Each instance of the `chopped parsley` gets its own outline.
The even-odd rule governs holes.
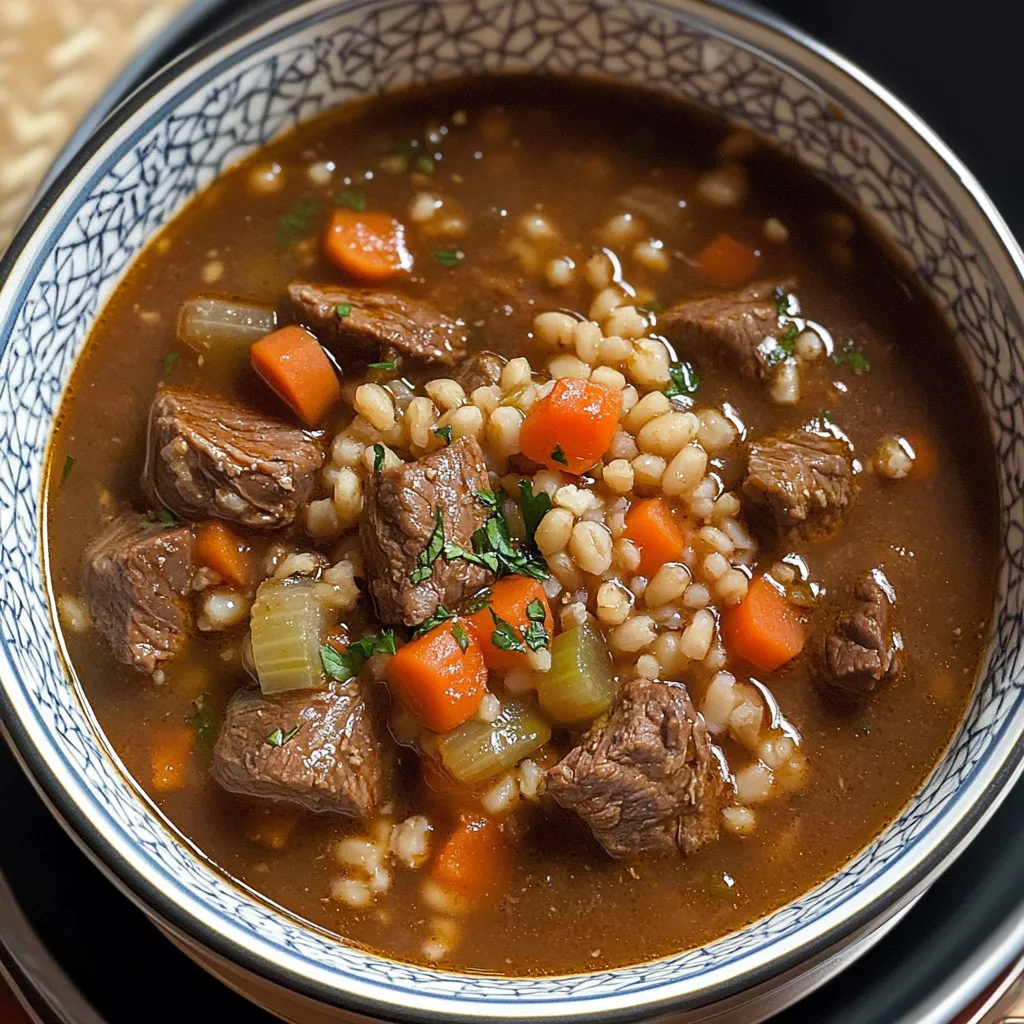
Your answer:
[[[872,728],[871,723],[868,719],[864,719],[861,724],[861,730],[864,735],[870,735]]]
[[[452,427],[449,425],[446,426],[432,429],[432,433],[444,442],[446,446],[450,446],[452,443]]]
[[[367,208],[367,200],[364,193],[354,190],[345,190],[334,195],[334,204],[347,207],[358,212],[364,212]]]
[[[799,333],[799,329],[796,322],[790,322],[779,339],[779,344],[783,346],[789,346],[786,354],[792,354],[794,342]]]
[[[168,508],[164,507],[157,511],[157,521],[166,528],[176,528],[179,524],[177,517]]]
[[[491,599],[492,595],[489,588],[482,591],[470,599],[464,606],[466,613],[472,614],[487,606]]]
[[[180,357],[179,353],[175,352],[170,352],[163,357],[161,361],[164,375],[169,374]]]
[[[540,599],[535,599],[527,605],[526,611],[528,626],[522,634],[527,647],[532,651],[536,652],[547,648],[551,642],[546,627],[546,610]]]
[[[556,443],[555,447],[551,454],[552,460],[568,467],[568,460],[560,445]]]
[[[526,535],[532,540],[541,521],[552,506],[552,499],[545,491],[534,494],[532,481],[524,477],[519,482],[520,502]]]
[[[489,610],[495,627],[490,640],[498,650],[526,653],[526,648],[513,626],[497,614],[492,606]]]
[[[419,624],[414,633],[414,637],[418,637],[426,633],[445,622],[453,618],[455,613],[449,610],[442,604],[438,604],[434,612]]]
[[[210,694],[204,693],[192,701],[192,712],[185,719],[185,723],[194,729],[197,741],[202,742],[211,742],[214,737],[214,719],[209,706]]]
[[[821,411],[818,418],[823,422],[829,424],[834,423],[834,418],[830,410],[826,409]]]
[[[773,294],[776,305],[776,312],[778,317],[786,317],[791,315],[790,310],[790,295],[782,287],[776,287]]]
[[[336,306],[336,314],[339,319],[343,319],[350,316],[352,308],[351,303],[341,303]]]
[[[344,682],[356,675],[368,658],[378,654],[394,654],[396,650],[395,638],[392,630],[386,629],[378,633],[369,635],[347,646],[344,653],[340,653],[328,644],[322,644],[320,648],[321,662],[328,677],[339,682]]]
[[[279,249],[288,249],[310,234],[315,219],[320,209],[320,201],[314,196],[308,195],[297,198],[278,219],[275,230],[275,243]]]
[[[413,163],[415,170],[425,175],[432,176],[436,174],[437,168],[436,162],[433,157],[425,153],[416,154]]]
[[[369,369],[381,371],[392,371],[396,369],[397,365],[397,361],[393,360],[389,360],[385,361],[380,361],[367,364]]]
[[[689,362],[685,361],[680,361],[670,365],[669,369],[671,384],[663,391],[667,397],[672,398],[679,396],[692,396],[699,388],[701,379]]]
[[[456,622],[452,625],[451,630],[452,634],[464,654],[466,652],[469,644],[469,637],[464,628]]]
[[[503,497],[495,492],[488,490],[481,490],[476,492],[477,500],[489,510],[493,513],[501,514],[503,506]]]
[[[409,576],[410,581],[414,584],[419,584],[431,576],[434,564],[439,556],[446,551],[444,528],[443,511],[442,506],[437,506],[435,517],[435,525],[426,545],[418,557],[417,566]]]
[[[871,365],[867,357],[855,350],[855,344],[852,338],[847,338],[843,345],[833,352],[832,359],[837,364],[847,364],[854,373],[859,374],[870,371]]]
[[[383,469],[385,458],[385,450],[382,444],[378,443],[373,446],[374,457],[373,462],[373,470],[375,474],[379,474]]]
[[[461,264],[466,255],[460,250],[455,248],[443,248],[431,250],[431,255],[435,262],[440,266],[448,268],[453,268]]]
[[[68,454],[65,458],[60,478],[60,486],[63,486],[67,480],[74,466],[76,461],[74,457]]]
[[[285,732],[279,727],[270,733],[266,738],[265,742],[272,747],[282,747],[293,738],[302,728],[305,723],[300,723],[292,729]]]

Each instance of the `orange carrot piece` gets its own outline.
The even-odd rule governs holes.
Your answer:
[[[341,397],[341,387],[332,364],[317,340],[311,333],[298,326],[287,326],[271,333],[252,345],[250,352],[252,367],[264,381],[292,410],[307,427],[316,428]]]
[[[384,281],[412,268],[412,258],[405,244],[405,230],[400,221],[385,213],[370,213],[341,208],[335,211],[327,231],[324,246],[327,258],[339,269],[363,281],[374,283]]]
[[[687,545],[686,536],[675,520],[669,508],[661,498],[651,498],[633,504],[626,516],[623,536],[634,543],[640,549],[641,559],[638,570],[640,575],[650,578],[664,563],[681,561]]]
[[[527,457],[556,471],[565,471],[578,475],[590,469],[604,455],[618,427],[622,401],[620,393],[582,379],[562,378],[556,380],[550,393],[532,406],[520,428],[520,448]]]
[[[470,899],[496,893],[505,875],[508,864],[507,851],[497,822],[480,814],[462,813],[459,817],[455,830],[440,848],[431,867],[431,874],[434,881],[444,889]]]
[[[741,603],[725,611],[721,620],[721,633],[727,651],[763,671],[770,672],[784,664],[801,652],[805,641],[804,629],[791,604],[770,582],[760,575],[750,583],[747,594]]]
[[[154,790],[159,793],[168,793],[185,788],[188,782],[188,769],[195,742],[195,731],[189,726],[177,726],[161,730],[154,739],[151,749],[151,783]]]
[[[547,597],[541,585],[535,580],[519,576],[510,576],[498,581],[491,589],[491,596],[487,605],[467,617],[466,621],[480,645],[488,669],[504,671],[517,668],[526,668],[530,664],[526,652],[504,650],[495,646],[492,638],[496,626],[491,610],[514,628],[520,638],[530,625],[527,608],[533,601],[539,601],[544,611],[543,625],[549,639],[553,637],[554,621]]]
[[[930,480],[934,477],[938,467],[938,452],[933,442],[929,440],[921,430],[911,429],[903,432],[903,436],[910,445],[914,453],[914,460],[911,474],[923,480]]]
[[[698,267],[702,275],[712,283],[726,287],[740,286],[750,280],[756,272],[758,264],[758,256],[754,249],[737,241],[730,234],[724,233],[718,236],[701,251],[697,258]]]
[[[487,669],[480,645],[463,620],[448,620],[401,647],[388,663],[387,674],[392,692],[415,718],[432,731],[445,732],[463,723],[475,714],[486,691]],[[454,630],[461,634],[467,646],[464,651]]]
[[[251,568],[247,543],[221,520],[212,520],[202,524],[197,530],[195,538],[194,555],[196,562],[211,569],[227,582],[243,587],[248,585],[251,575]]]
[[[349,639],[348,632],[343,626],[339,626],[326,635],[323,642],[334,649],[338,654],[344,654],[349,644]]]
[[[287,806],[260,806],[252,809],[246,818],[245,834],[248,839],[276,851],[284,848],[299,822],[303,813],[300,808]]]

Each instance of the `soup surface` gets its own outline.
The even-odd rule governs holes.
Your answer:
[[[633,963],[709,942],[809,890],[866,845],[911,797],[950,740],[974,684],[994,596],[997,521],[994,460],[973,393],[940,315],[845,203],[775,150],[675,102],[606,85],[522,78],[441,85],[372,101],[308,123],[221,177],[148,246],[109,302],[75,371],[52,447],[48,527],[51,579],[73,668],[113,748],[168,818],[225,872],[347,941],[406,960],[508,974],[580,971]]]

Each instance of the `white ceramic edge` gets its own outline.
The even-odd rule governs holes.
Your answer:
[[[995,267],[1004,287],[1012,279],[1016,287],[1010,301],[1018,309],[1024,308],[1024,257],[998,212],[975,179],[925,124],[872,79],[849,62],[787,28],[772,26],[772,19],[737,8],[703,6],[696,12],[686,2],[670,3],[687,10],[689,19],[705,22],[727,37],[748,41],[767,34],[774,38],[776,52],[806,53],[842,71],[861,95],[860,103],[878,122],[888,122],[893,135],[904,136],[908,126],[925,145],[915,154],[949,195],[967,200],[966,216],[972,203],[1000,240],[1002,267]],[[151,877],[151,864],[111,820],[96,832],[105,848],[104,857],[116,856],[135,877],[145,879],[170,904],[192,919],[185,927],[192,933],[195,925],[233,947],[247,961],[268,963],[298,979],[306,979],[325,992],[335,991],[341,1004],[349,994],[366,1003],[400,1013],[451,1015],[451,1000],[423,994],[414,1008],[393,1000],[387,988],[348,977],[344,988],[339,988],[337,972],[313,968],[269,943],[264,943],[210,910],[167,876]],[[845,902],[793,935],[772,944],[773,961],[817,944],[863,917],[895,887],[920,870],[999,778],[1002,793],[1022,771],[1019,763],[1009,775],[1003,771],[1019,742],[1020,728],[1007,731],[966,788],[959,791],[943,814],[949,827],[918,840],[912,853]],[[261,36],[331,7],[331,0],[311,0],[233,39],[165,85],[125,121],[66,183],[62,192],[34,229],[9,279],[0,291],[0,306],[20,291],[41,250],[40,241],[67,215],[72,195],[83,187],[131,133],[133,122],[169,101],[184,83],[194,81],[225,56],[246,48]],[[586,1000],[578,1004],[460,1000],[454,1010],[459,1016],[563,1019],[667,1008],[684,997],[691,1001],[702,992],[720,988],[759,966],[753,954],[732,967],[708,971],[697,986],[691,982],[661,984],[644,992]],[[78,808],[91,806],[89,790],[68,771],[31,708],[14,687],[4,687],[18,719],[66,799]],[[957,845],[928,875],[932,878],[979,829],[998,806],[998,794]],[[15,677],[14,667],[4,654],[4,677]],[[733,33],[737,17],[748,25],[746,33]],[[979,222],[974,229],[982,239],[986,226]],[[778,65],[779,59],[762,50],[764,58]],[[922,876],[915,887],[918,892],[928,880]]]

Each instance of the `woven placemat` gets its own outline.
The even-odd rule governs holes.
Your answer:
[[[188,0],[0,0],[0,155],[0,253],[6,246],[38,184],[74,127],[130,58],[184,6]]]

